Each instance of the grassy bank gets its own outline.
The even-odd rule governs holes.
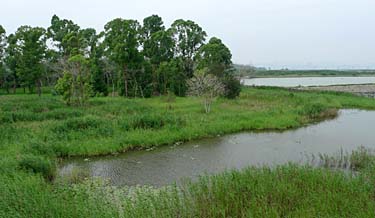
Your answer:
[[[337,206],[342,201],[351,209],[359,207],[372,208],[374,204],[365,197],[372,191],[359,177],[349,178],[340,173],[332,173],[332,171],[293,166],[285,166],[274,170],[264,169],[249,169],[242,172],[230,172],[214,177],[205,177],[200,183],[187,185],[188,192],[174,189],[163,192],[152,190],[140,190],[140,195],[132,191],[136,204],[132,203],[120,196],[98,197],[108,194],[109,187],[95,184],[81,184],[73,186],[53,185],[49,182],[55,175],[56,159],[71,156],[84,156],[108,154],[156,146],[205,137],[214,137],[221,134],[249,130],[282,130],[299,127],[319,120],[335,116],[338,108],[350,108],[375,109],[375,100],[351,95],[325,92],[290,91],[278,88],[245,88],[237,100],[220,99],[214,104],[212,113],[205,115],[200,100],[192,98],[170,98],[164,97],[148,99],[98,98],[92,99],[86,107],[74,108],[65,106],[59,97],[47,95],[40,98],[34,95],[0,95],[0,182],[0,217],[117,217],[121,211],[135,217],[143,214],[152,217],[164,215],[156,213],[155,208],[163,208],[157,211],[175,217],[179,214],[189,217],[200,216],[214,217],[219,213],[245,216],[247,212],[277,214],[281,215],[293,212],[294,208],[300,208],[302,213],[312,210],[318,213],[326,204],[321,204],[318,208],[318,202],[327,202],[327,195],[319,197],[315,193],[316,188],[322,188],[321,195],[331,189],[333,201],[337,201]],[[233,209],[224,209],[231,203],[215,196],[216,191],[223,196],[233,192],[230,199],[238,201]],[[302,198],[302,204],[293,204],[281,210],[279,203],[290,197],[291,202]],[[263,195],[250,192],[258,184],[264,184]],[[278,188],[280,195],[275,197],[277,203],[273,204],[274,195],[269,199],[267,194]],[[338,209],[328,208],[321,214],[334,214]],[[293,192],[298,192],[309,190],[308,194],[294,196]],[[204,207],[205,201],[213,197],[215,201]],[[358,197],[350,194],[359,190],[363,192]],[[245,207],[247,201],[255,202],[253,206]],[[288,181],[294,175],[301,179]],[[351,207],[348,200],[355,201]],[[116,189],[114,193],[126,191]],[[218,185],[215,192],[210,191]],[[312,197],[316,198],[314,202],[310,201]],[[344,195],[347,199],[339,200]],[[315,207],[307,207],[313,203]],[[334,190],[333,185],[339,185]],[[178,197],[185,196],[185,200]],[[237,194],[241,189],[243,193]],[[251,186],[242,187],[247,184]]]

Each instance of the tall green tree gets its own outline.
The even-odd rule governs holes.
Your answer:
[[[6,32],[4,28],[3,29],[2,25],[0,25],[0,61],[2,61],[4,57],[4,51],[6,44]]]
[[[16,69],[17,67],[17,63],[19,62],[20,58],[20,51],[18,46],[17,45],[17,38],[14,34],[10,34],[7,38],[7,45],[5,49],[5,56],[4,60],[5,68],[4,76],[5,80],[4,79],[5,84],[4,84],[6,89],[7,89],[11,87],[13,88],[13,93],[15,93],[18,85],[18,78]]]
[[[187,86],[187,78],[185,73],[184,73],[182,60],[178,58],[174,58],[169,61],[165,62],[162,62],[156,72],[158,80],[159,88],[161,94],[165,95],[169,93],[173,93],[178,96],[185,96],[188,87]]]
[[[61,19],[56,15],[54,15],[51,20],[51,25],[47,30],[47,35],[51,40],[52,38],[53,43],[58,49],[58,51],[61,57],[66,56],[64,57],[68,57],[70,56],[73,49],[72,48],[72,44],[73,46],[77,42],[79,37],[77,37],[80,27],[72,21],[70,20],[65,19]]]
[[[135,20],[126,20],[118,18],[111,21],[105,25],[105,29],[104,33],[105,37],[104,41],[106,49],[105,48],[106,53],[110,60],[116,63],[118,69],[121,74],[122,79],[120,81],[120,94],[128,97],[130,96],[129,89],[129,81],[133,79],[131,76],[130,71],[136,71],[139,66],[143,59],[138,48],[139,48],[140,34],[140,27],[139,23]]]
[[[218,77],[224,85],[225,89],[224,96],[230,98],[234,98],[238,96],[240,92],[240,81],[234,77],[234,74],[232,68],[232,55],[229,49],[220,39],[214,37],[209,40],[209,42],[201,47],[196,57],[197,67],[199,69],[207,69],[207,72],[214,75]]]
[[[81,54],[89,58],[90,72],[90,79],[94,95],[108,95],[108,90],[107,85],[105,81],[104,66],[103,60],[104,54],[104,50],[103,43],[101,43],[101,38],[103,37],[103,33],[97,34],[95,29],[89,28],[80,30],[80,35],[79,33],[80,38],[81,46],[80,44],[81,50]]]
[[[208,43],[204,45],[200,48],[196,57],[197,67],[199,69],[208,68],[209,72],[210,73],[220,77],[226,69],[230,68],[232,65],[232,55],[230,51],[227,46],[223,44],[221,40],[215,37],[214,37],[210,39]]]
[[[16,32],[17,47],[19,51],[19,60],[17,60],[17,68],[16,66],[17,75],[23,83],[23,87],[28,87],[30,92],[33,92],[33,88],[37,86],[38,95],[41,95],[42,78],[44,67],[42,63],[46,53],[46,44],[45,29],[39,27],[21,26]]]
[[[146,17],[143,21],[143,26],[141,30],[142,38],[142,40],[146,41],[151,39],[151,36],[155,33],[159,31],[165,30],[164,24],[162,18],[157,15],[152,15],[148,17]]]
[[[174,46],[173,35],[171,30],[166,31],[163,23],[162,18],[156,15],[152,15],[152,16],[145,18],[143,22],[142,32],[143,52],[144,57],[145,56],[146,60],[150,62],[152,67],[152,79],[153,93],[157,94],[163,91],[157,88],[161,86],[157,82],[161,82],[157,80],[157,70],[161,62],[166,62],[172,59],[174,55]]]
[[[194,58],[200,48],[204,43],[207,35],[205,31],[196,23],[190,20],[184,21],[186,20],[179,19],[172,24],[171,29],[174,34],[174,39],[176,43],[176,48],[175,55],[183,60],[184,66],[184,70],[188,78],[190,78],[193,76],[194,68]]]
[[[4,61],[5,52],[4,52],[6,44],[6,32],[4,28],[0,25],[0,86],[4,87],[9,93],[9,90],[6,85],[7,83],[8,77],[5,70]]]

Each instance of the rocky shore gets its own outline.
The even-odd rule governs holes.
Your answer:
[[[368,97],[375,98],[375,84],[367,84],[363,85],[343,85],[327,86],[323,86],[305,87],[301,87],[296,89],[303,90],[313,90],[330,91],[345,92],[352,93],[357,95],[364,96]]]

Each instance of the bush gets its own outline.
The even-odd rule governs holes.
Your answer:
[[[98,128],[103,124],[102,120],[92,116],[85,116],[87,117],[79,118],[72,118],[65,121],[62,124],[55,127],[53,129],[54,132],[59,132],[80,131],[89,129],[93,129]]]
[[[24,153],[37,155],[41,155],[50,157],[54,156],[54,151],[50,145],[49,147],[46,143],[40,142],[32,142],[24,146]]]
[[[306,106],[305,104],[299,114],[307,116],[310,118],[315,118],[320,117],[322,113],[328,109],[326,106],[321,103],[307,103]]]
[[[22,156],[22,157],[19,163],[19,167],[24,170],[35,173],[40,173],[43,177],[47,179],[51,180],[55,177],[56,164],[49,159],[43,156],[38,156],[30,154]]]
[[[56,137],[60,139],[78,139],[84,137],[110,136],[114,133],[113,127],[107,122],[97,117],[93,116],[88,116],[84,117],[72,118],[60,123],[55,126],[51,127],[51,131],[56,134],[52,137]]]
[[[241,91],[241,85],[240,80],[236,79],[235,77],[231,75],[226,75],[222,80],[223,85],[224,83],[225,89],[224,97],[231,99],[233,99],[239,96]]]
[[[137,115],[133,116],[130,120],[126,120],[119,125],[121,125],[123,129],[127,130],[142,129],[160,129],[166,126],[177,127],[183,127],[185,124],[185,120],[179,117],[176,117],[172,115],[168,114],[140,114],[142,115]]]

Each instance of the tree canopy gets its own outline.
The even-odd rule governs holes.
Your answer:
[[[179,96],[186,96],[188,88],[187,81],[193,77],[193,71],[206,69],[208,74],[214,75],[231,92],[233,97],[238,96],[238,84],[232,72],[232,56],[230,50],[219,38],[213,37],[206,43],[207,34],[201,26],[190,20],[177,19],[169,28],[165,26],[162,18],[157,15],[152,15],[143,19],[141,24],[137,20],[117,18],[110,21],[104,26],[104,31],[98,32],[92,28],[82,28],[71,20],[61,18],[54,14],[51,20],[50,26],[46,29],[40,27],[22,26],[14,33],[6,35],[4,28],[0,27],[0,86],[8,91],[12,87],[14,91],[18,88],[27,88],[32,93],[35,86],[40,94],[42,85],[54,87],[61,78],[59,87],[75,87],[74,83],[77,79],[72,71],[78,69],[72,68],[73,60],[79,58],[80,66],[84,66],[84,83],[91,87],[90,95],[107,95],[111,89],[111,96],[120,95],[127,97],[147,97],[172,93]]]

